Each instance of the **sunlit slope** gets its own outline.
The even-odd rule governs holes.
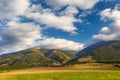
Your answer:
[[[32,48],[30,49],[29,49],[22,51],[14,53],[6,54],[0,56],[0,65],[3,66],[59,66],[64,64],[71,59],[75,57],[74,55],[64,51],[56,49],[51,50],[47,49]]]

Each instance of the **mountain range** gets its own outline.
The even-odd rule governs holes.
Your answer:
[[[0,56],[0,65],[3,66],[60,66],[64,64],[68,61],[76,57],[75,56],[75,55],[72,54],[64,51],[63,50],[53,49],[52,50],[46,49],[34,48],[30,48],[32,49],[29,49],[18,52],[8,54],[4,54]]]
[[[64,50],[54,49],[41,49],[38,47],[33,48],[17,52],[8,54],[4,54],[0,56],[0,66],[61,66],[65,64],[72,63],[76,63],[91,62],[108,63],[120,63],[120,41],[101,41],[89,46],[86,48],[78,52],[76,55],[69,52],[63,51]]]

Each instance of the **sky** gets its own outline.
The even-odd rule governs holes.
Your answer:
[[[0,0],[0,54],[2,54],[14,52],[38,46],[41,48],[54,49],[58,49],[77,52],[92,44],[93,44],[98,41],[120,40],[120,0]]]

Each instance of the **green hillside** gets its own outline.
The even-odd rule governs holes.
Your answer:
[[[72,60],[72,62],[95,62],[110,63],[120,63],[120,41],[115,41],[115,42],[102,46],[101,46],[96,49],[89,51],[86,53],[84,53],[84,55],[79,56]],[[83,54],[79,52],[77,55]],[[95,44],[94,46],[96,46]],[[86,49],[88,49],[87,47]]]
[[[56,49],[52,50],[46,49],[33,48],[29,49],[22,51],[14,53],[6,54],[0,56],[0,66],[60,66],[64,64],[71,59],[75,57],[74,55],[61,50]]]

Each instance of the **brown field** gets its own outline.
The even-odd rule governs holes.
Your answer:
[[[88,63],[86,64],[78,64],[72,65],[61,67],[40,67],[30,68],[18,70],[5,70],[0,72],[0,80],[94,80],[92,79],[97,80],[120,80],[120,68],[117,67],[112,64],[106,64],[92,63]]]
[[[0,75],[4,75],[15,74],[28,74],[43,73],[47,73],[62,72],[112,72],[110,71],[115,72],[119,72],[120,70],[120,68],[116,67],[111,64],[106,64],[92,63],[88,63],[86,64],[78,64],[72,65],[61,67],[40,67],[30,68],[26,69],[18,70],[4,71],[0,73]]]

